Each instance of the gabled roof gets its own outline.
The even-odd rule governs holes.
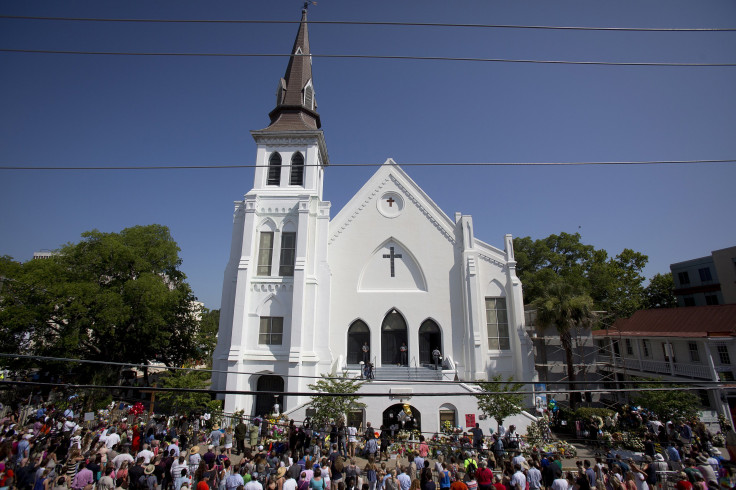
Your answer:
[[[330,243],[337,239],[342,232],[365,208],[367,204],[375,199],[381,189],[390,181],[400,188],[409,201],[415,206],[434,224],[436,229],[451,243],[455,245],[455,223],[441,209],[406,173],[393,159],[389,158],[378,169],[374,174],[348,202],[330,222]]]
[[[307,23],[307,11],[305,7],[302,11],[301,21],[284,77],[279,82],[276,107],[269,114],[271,124],[263,130],[268,132],[305,130],[314,131],[321,127],[320,117],[316,110],[316,101],[311,108],[304,104],[304,90],[309,86],[313,94],[311,61]]]
[[[593,332],[594,337],[615,336],[648,337],[731,337],[736,336],[736,303],[726,305],[682,307],[678,308],[666,308],[636,311],[630,318],[617,320],[612,327],[606,330],[598,330]]]

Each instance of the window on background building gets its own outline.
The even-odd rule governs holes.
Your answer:
[[[297,152],[292,155],[291,162],[290,181],[290,185],[303,186],[304,166],[304,156],[299,152]]]
[[[717,295],[716,295],[710,294],[712,295],[705,295],[706,306],[707,305],[718,305],[719,303]]]
[[[293,276],[294,274],[295,255],[296,243],[296,232],[282,232],[281,237],[280,263],[279,270],[279,276]]]
[[[280,185],[280,181],[282,160],[281,156],[277,151],[271,154],[269,160],[269,164],[267,181],[267,185]]]
[[[633,355],[633,348],[631,340],[627,338],[626,340],[625,338],[625,346],[627,354],[628,355]]]
[[[649,340],[647,339],[643,339],[642,341],[642,345],[643,353],[644,357],[649,358],[651,354],[651,345]]]
[[[724,365],[729,365],[731,364],[730,357],[728,349],[728,347],[724,345],[719,345],[718,347],[717,345],[717,350],[719,357],[720,363]]]
[[[688,297],[683,297],[684,305],[685,306],[695,306],[695,301],[693,297],[691,296],[686,296]]]
[[[689,276],[688,272],[686,271],[684,272],[679,272],[678,275],[678,279],[680,284],[683,285],[688,284],[690,283]]]
[[[260,232],[259,241],[257,272],[257,276],[271,276],[271,266],[273,251],[273,232]]]
[[[703,268],[700,268],[698,272],[699,272],[700,280],[704,282],[711,281],[712,281],[712,277],[710,269],[707,267]]]
[[[735,379],[732,371],[725,371],[723,372],[719,372],[719,380],[722,381],[734,381]]]
[[[672,352],[672,345],[665,342],[662,342],[661,344],[663,356],[665,362],[669,362],[671,356],[673,362],[676,362],[674,356]]]
[[[488,339],[488,348],[492,350],[509,350],[510,348],[506,302],[505,298],[485,298]]]
[[[283,317],[260,317],[259,340],[259,344],[270,345],[281,345],[283,338]]]
[[[603,356],[608,356],[608,354],[606,351],[605,345],[605,341],[601,340],[598,340],[597,343],[598,351],[598,355]]]
[[[693,342],[689,342],[688,347],[690,355],[691,362],[695,362],[698,363],[700,362],[700,358],[697,343]]]

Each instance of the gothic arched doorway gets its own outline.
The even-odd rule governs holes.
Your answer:
[[[408,365],[408,348],[406,358],[403,363],[400,351],[403,343],[408,345],[407,326],[403,316],[395,309],[392,309],[384,318],[381,328],[381,365],[398,364]]]
[[[441,331],[437,324],[432,320],[428,319],[423,322],[420,327],[418,332],[419,348],[419,362],[423,365],[430,365],[434,363],[432,352],[436,347],[443,353],[442,344]]]
[[[256,395],[255,406],[255,411],[254,415],[268,415],[273,413],[274,406],[277,402],[280,408],[280,412],[284,410],[284,394],[275,395],[272,393],[261,393],[264,392],[276,392],[283,393],[284,389],[284,381],[282,377],[274,375],[262,375],[257,379],[256,389],[259,393]]]
[[[356,320],[349,328],[347,336],[347,364],[358,365],[362,360],[362,347],[366,342],[370,347],[370,330],[366,323],[360,320]],[[372,352],[370,357],[373,358]]]
[[[394,431],[409,430],[407,431],[417,430],[421,432],[421,413],[414,407],[409,405],[410,414],[407,414],[402,403],[389,406],[383,413],[383,423],[385,427],[389,429],[393,426],[396,426]]]

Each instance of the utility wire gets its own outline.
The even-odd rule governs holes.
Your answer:
[[[610,27],[576,26],[525,25],[503,24],[446,23],[418,22],[361,21],[320,21],[310,20],[308,24],[335,25],[399,26],[424,27],[485,28],[520,29],[562,30],[579,31],[617,31],[640,32],[735,32],[736,28],[664,28],[642,27]],[[218,24],[298,24],[302,21],[226,19],[153,19],[107,18],[64,17],[0,15],[0,19],[62,21],[101,22],[142,23],[186,23],[205,24],[209,23]]]
[[[0,385],[37,386],[43,386],[79,389],[119,390],[130,390],[154,392],[168,392],[247,395],[271,395],[320,397],[324,396],[333,397],[348,397],[357,396],[361,398],[368,398],[391,397],[397,398],[420,397],[448,397],[448,392],[430,392],[392,393],[388,390],[381,393],[336,393],[315,391],[299,392],[252,390],[230,390],[162,387],[148,386],[127,386],[63,383],[10,380],[0,380]],[[452,396],[473,396],[487,394],[515,394],[528,395],[543,394],[558,395],[562,393],[625,393],[643,390],[639,389],[613,388],[615,389],[593,389],[567,390],[563,392],[551,390],[496,391],[490,392],[481,391],[464,393],[452,393]],[[687,391],[720,390],[721,386],[701,387],[694,387],[681,386],[677,387],[648,388],[644,391]]]
[[[547,60],[461,57],[390,55],[328,54],[303,54],[299,55],[291,54],[265,53],[197,53],[175,52],[129,52],[107,51],[22,49],[1,48],[0,52],[50,54],[93,55],[126,56],[162,56],[185,57],[281,57],[304,56],[316,58],[351,59],[374,59],[397,60],[482,62],[522,63],[543,64],[618,66],[644,66],[667,67],[736,67],[736,63],[709,63],[665,62],[619,62],[597,61]]]
[[[661,160],[639,161],[590,161],[568,162],[485,162],[463,163],[402,163],[397,165],[404,167],[424,166],[429,167],[472,167],[495,166],[573,166],[596,165],[622,166],[637,165],[705,164],[734,163],[736,159],[698,159],[696,160]],[[0,166],[0,170],[41,170],[45,171],[62,170],[181,170],[194,169],[198,170],[256,168],[260,165],[252,164],[235,165],[162,165],[140,166],[131,165],[95,166],[42,166],[8,165]],[[380,167],[384,163],[331,163],[325,167]],[[303,167],[320,167],[320,164],[304,164]],[[281,165],[289,168],[292,165]]]
[[[241,375],[261,375],[262,373],[246,371],[237,371],[219,370],[207,368],[194,368],[159,366],[152,365],[83,359],[6,353],[0,353],[0,358],[23,359],[52,362],[63,362],[115,366],[119,367],[156,369],[195,372],[219,373]],[[666,385],[671,384],[718,385],[722,385],[723,381],[703,380],[685,380],[681,382],[651,380],[631,380],[627,381],[617,381],[618,384],[636,385],[661,384]],[[421,380],[408,380],[414,384],[457,384],[476,385],[480,383],[497,384],[506,384],[508,381],[467,381]],[[303,378],[312,379],[345,380],[342,376],[321,376],[284,374],[279,376],[286,378]],[[516,383],[527,384],[569,385],[571,381],[538,381],[515,381]],[[592,385],[602,384],[604,380],[594,381],[581,380],[571,382],[577,385],[594,384]],[[406,379],[387,379],[385,380],[373,380],[373,382],[406,382]]]

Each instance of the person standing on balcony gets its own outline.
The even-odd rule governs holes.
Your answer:
[[[438,347],[435,347],[435,348],[432,353],[433,360],[434,362],[434,366],[435,370],[438,370],[440,362],[441,357],[441,353]]]

